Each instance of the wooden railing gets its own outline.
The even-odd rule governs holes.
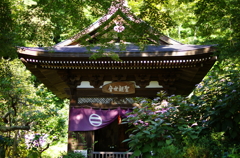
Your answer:
[[[130,152],[96,152],[94,151],[90,157],[91,158],[130,158],[130,156],[134,153]],[[134,158],[143,158],[140,156],[136,157]]]

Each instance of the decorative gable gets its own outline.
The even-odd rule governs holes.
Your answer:
[[[166,36],[162,34],[150,26],[145,22],[139,18],[134,15],[127,6],[126,0],[116,0],[118,1],[113,1],[111,6],[107,14],[102,17],[91,25],[85,29],[81,31],[72,37],[56,45],[56,47],[69,46],[79,46],[96,45],[116,43],[123,43],[127,44],[131,43],[133,44],[140,43],[148,45],[172,45],[172,44],[176,45],[183,44]]]

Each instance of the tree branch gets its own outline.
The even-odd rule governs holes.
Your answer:
[[[18,130],[30,130],[30,126],[12,126],[10,127],[0,126],[0,131],[2,132],[6,132]]]
[[[24,102],[20,101],[17,102],[26,106],[30,106],[31,105]]]
[[[14,116],[17,116],[17,108],[16,107],[17,103],[13,101],[13,98],[12,101],[12,105],[11,106],[14,110]]]
[[[41,153],[48,149],[50,145],[50,143],[47,143],[47,146],[39,152],[41,152]]]
[[[5,114],[2,118],[4,122],[4,123],[8,123],[8,119],[7,118],[12,112],[13,111],[9,111],[9,112]]]

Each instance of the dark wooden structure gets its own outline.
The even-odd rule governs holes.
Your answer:
[[[202,79],[213,65],[217,58],[213,55],[214,47],[210,45],[186,45],[172,39],[158,32],[143,21],[132,14],[127,7],[124,1],[114,1],[107,14],[91,25],[71,38],[64,41],[50,48],[38,47],[22,47],[18,50],[19,56],[28,69],[55,94],[61,98],[69,98],[71,107],[90,107],[106,109],[120,107],[132,107],[132,97],[148,97],[152,98],[156,96],[157,92],[164,90],[171,94],[189,95],[195,87]],[[113,139],[119,138],[116,143],[121,145],[120,141],[126,137],[122,134],[126,127],[121,127],[114,124],[108,128],[97,131],[75,132],[77,142],[73,143],[72,135],[69,131],[69,150],[81,149],[84,146],[92,147],[92,143],[97,139],[103,142],[95,146],[95,150],[110,150],[104,145],[103,133],[116,130],[119,132],[109,133]],[[135,93],[131,94],[118,94],[102,93],[102,86],[107,83],[116,82],[122,82],[125,81],[132,81],[135,85]],[[104,57],[92,61],[89,57],[94,53],[100,53],[102,50]],[[107,56],[112,53],[116,53],[122,61],[113,60]],[[134,43],[137,43],[143,39],[147,42],[143,48]],[[87,143],[81,142],[81,137],[77,134],[82,134]],[[121,43],[125,43],[125,49],[121,49]],[[105,44],[110,44],[115,47],[106,47]],[[122,151],[126,147],[122,146],[122,149],[118,148],[117,150]],[[95,46],[89,48],[90,44]],[[142,32],[135,32],[140,29]]]

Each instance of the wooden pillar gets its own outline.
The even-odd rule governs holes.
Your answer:
[[[74,152],[74,150],[88,150],[88,152],[90,152],[94,150],[94,131],[79,131],[71,132],[73,131],[68,131],[68,152]],[[74,87],[70,88],[71,94],[69,109],[69,119],[70,117],[70,108],[75,106],[78,105],[77,89],[76,86],[72,86]]]
[[[75,150],[88,150],[89,153],[94,150],[94,131],[79,131],[75,132],[69,131],[68,134],[68,152],[73,152]]]
[[[77,150],[78,142],[80,140],[76,139],[78,138],[76,132],[69,131],[69,128],[68,130],[68,152],[74,152],[72,151]],[[71,87],[70,89],[71,95],[69,109],[69,125],[70,123],[71,107],[75,107],[73,106],[77,105],[77,101],[78,99],[76,93],[76,87],[70,85]]]

